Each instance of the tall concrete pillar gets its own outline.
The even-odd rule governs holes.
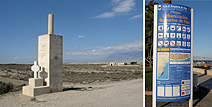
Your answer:
[[[54,14],[49,14],[48,17],[48,34],[54,34]]]
[[[54,92],[61,91],[63,90],[63,86],[62,81],[63,83],[62,75],[63,57],[63,37],[59,35],[55,35],[54,32],[54,16],[53,14],[49,14],[48,27],[48,34],[43,35],[39,36],[38,43],[38,65],[44,68],[44,71],[48,73],[48,77],[45,80],[46,84],[50,87],[50,92]]]

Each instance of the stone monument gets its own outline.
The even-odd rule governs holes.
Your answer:
[[[63,55],[63,40],[62,36],[56,35],[54,33],[54,16],[53,14],[49,14],[48,19],[48,34],[43,35],[39,36],[38,43],[38,63],[35,61],[33,66],[31,68],[32,71],[34,71],[34,78],[30,78],[29,81],[29,86],[24,86],[22,92],[23,90],[23,94],[29,96],[33,97],[37,95],[46,94],[46,93],[62,91],[63,90],[63,86],[62,81],[63,83],[62,75]]]

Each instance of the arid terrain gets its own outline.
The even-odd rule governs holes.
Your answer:
[[[142,66],[116,66],[102,67],[103,64],[66,64],[64,65],[63,66],[63,82],[67,82],[75,84],[78,83],[82,84],[86,84],[95,82],[98,83],[98,82],[113,81],[130,80],[135,79],[142,78]],[[20,90],[20,86],[27,85],[27,82],[29,78],[33,78],[33,71],[31,71],[31,66],[33,65],[27,64],[1,64],[0,67],[0,81],[8,83],[10,82],[15,86],[16,90]]]
[[[74,106],[105,106],[130,106],[133,102],[137,107],[142,105],[142,66],[113,66],[103,67],[102,68],[103,64],[67,64],[63,65],[63,83],[64,91],[62,92],[48,94],[36,96],[35,100],[21,94],[22,85],[23,86],[28,84],[28,79],[33,77],[33,72],[30,70],[32,65],[28,64],[16,65],[18,64],[12,64],[8,65],[2,64],[0,67],[0,82],[13,84],[13,88],[8,93],[0,95],[0,104],[6,106],[10,106],[14,105],[21,106],[28,106],[31,104],[39,106],[39,105],[46,106],[56,106],[58,102],[63,102],[61,106],[65,106],[66,104]],[[59,96],[64,96],[57,101],[54,99],[58,99]],[[72,102],[69,102],[69,99],[72,99]],[[10,101],[7,100],[10,99]]]

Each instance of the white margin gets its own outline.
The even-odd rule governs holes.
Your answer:
[[[145,0],[143,0],[143,107],[145,107]]]
[[[153,88],[152,95],[152,107],[156,107],[156,58],[157,44],[157,9],[158,5],[154,5],[154,25],[153,40],[153,79],[152,77],[153,81],[153,83],[152,90]]]
[[[191,82],[190,80],[191,85],[191,89],[190,92],[191,90],[189,102],[189,107],[193,107],[193,8],[191,8]]]

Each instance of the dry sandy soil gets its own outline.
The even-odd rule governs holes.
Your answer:
[[[42,106],[43,107],[142,107],[142,93],[143,83],[142,79],[135,79],[137,80],[123,81],[113,82],[109,82],[90,84],[76,84],[64,83],[64,87],[66,87],[66,90],[62,92],[53,93],[49,94],[46,94],[38,96],[34,99],[32,99],[23,95],[22,95],[20,91],[16,92],[12,92],[4,95],[0,97],[0,106],[5,107],[21,107],[25,106],[36,107]]]
[[[106,67],[102,67],[102,64],[67,64],[63,65],[63,81],[65,82],[76,83],[80,83],[84,84],[96,82],[115,81],[126,80],[130,80],[135,79],[142,78],[142,66],[118,66]],[[20,65],[20,64],[9,65],[0,64],[0,81],[6,82],[10,82],[17,86],[20,85],[27,84],[28,79],[33,77],[33,71],[30,70],[31,66],[32,65],[27,64],[23,65],[25,64]]]
[[[143,85],[142,76],[142,66],[124,66],[116,67],[118,66],[108,67],[102,67],[102,64],[67,64],[63,66],[63,73],[64,91],[60,92],[42,95],[38,96],[34,99],[22,95],[21,90],[23,85],[28,85],[28,79],[33,77],[33,73],[30,69],[31,65],[19,65],[15,64],[11,65],[6,65],[0,64],[0,82],[12,83],[14,86],[13,92],[8,92],[10,93],[0,95],[0,107],[17,107],[28,106],[60,107],[100,107],[130,107],[128,106],[135,107],[142,107],[142,89]]]

